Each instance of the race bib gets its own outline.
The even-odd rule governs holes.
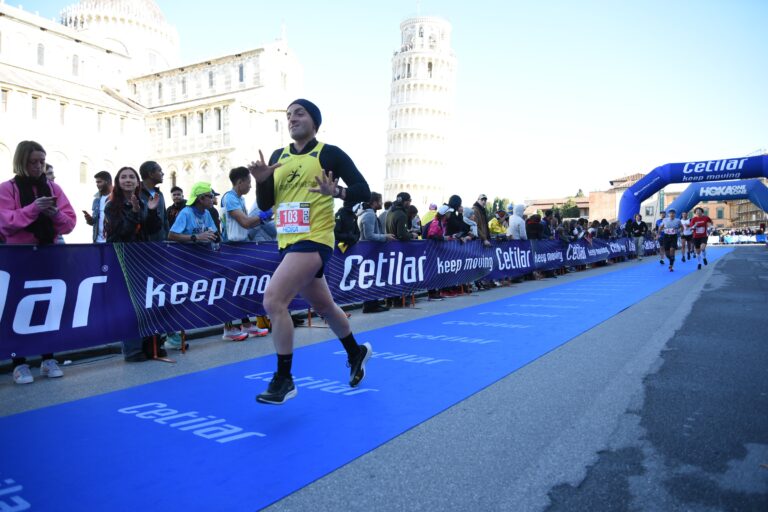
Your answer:
[[[706,227],[701,227],[697,226],[695,229],[696,234],[702,234],[706,233]]]
[[[290,203],[281,203],[278,208],[276,222],[276,229],[277,233],[282,234],[310,233],[310,202],[292,202]]]
[[[666,228],[665,230],[664,228],[664,233],[668,235],[673,235],[677,234],[677,230],[673,228]]]

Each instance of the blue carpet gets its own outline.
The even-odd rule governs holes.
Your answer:
[[[0,419],[0,503],[28,502],[33,510],[254,510],[267,506],[380,445],[486,387],[655,292],[695,271],[695,263],[680,264],[674,274],[652,260],[646,264],[624,263],[617,271],[517,296],[358,334],[358,340],[372,342],[376,354],[361,388],[349,389],[345,357],[337,340],[298,349],[293,366],[299,397],[282,406],[257,405],[253,397],[265,388],[273,370],[274,356],[263,357]],[[729,251],[711,249],[711,264]]]

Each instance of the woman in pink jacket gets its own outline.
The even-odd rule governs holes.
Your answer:
[[[8,244],[31,244],[38,245],[55,243],[58,236],[72,232],[76,223],[76,215],[68,199],[59,186],[48,180],[45,174],[46,152],[39,143],[32,141],[22,141],[16,148],[13,163],[14,178],[0,184],[0,237]],[[14,381],[19,384],[25,384],[33,382],[32,374],[24,358],[13,358]],[[53,378],[62,376],[63,374],[52,354],[43,354],[40,371],[41,375]]]

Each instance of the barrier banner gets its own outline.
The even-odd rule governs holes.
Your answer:
[[[0,359],[28,355],[38,355],[64,349],[92,346],[111,341],[138,337],[138,327],[118,259],[112,246],[104,244],[92,245],[50,245],[46,246],[0,245]]]
[[[757,235],[724,235],[722,243],[729,244],[752,243],[766,243],[766,234],[759,234]],[[720,243],[720,238],[716,236],[710,236],[708,243],[713,243]],[[714,238],[716,241],[712,242]]]
[[[118,244],[113,246],[120,259],[130,296],[134,318],[138,319],[139,332],[143,336],[209,326],[258,314],[265,314],[262,305],[264,292],[273,272],[280,261],[276,243],[257,244],[253,243],[222,244],[214,249],[213,244],[180,244],[159,242]],[[293,309],[306,308],[306,303],[296,299],[289,306]]]
[[[152,243],[32,246],[0,245],[0,359],[73,349],[144,336],[215,325],[247,316],[263,314],[263,294],[280,259],[275,243],[224,244],[215,248],[210,244]],[[596,240],[564,244],[558,241],[494,241],[489,248],[476,241],[359,242],[344,252],[336,249],[324,272],[335,301],[343,305],[476,281],[525,275],[533,271],[588,264],[633,253],[635,245],[628,238],[610,241]],[[308,305],[299,297],[289,305],[292,310],[306,309]],[[646,252],[655,248],[655,241],[646,241]]]

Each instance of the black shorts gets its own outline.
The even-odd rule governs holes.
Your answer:
[[[324,268],[325,266],[332,256],[333,252],[332,248],[326,245],[312,241],[304,240],[292,244],[280,250],[281,261],[285,254],[292,252],[310,253],[315,252],[319,254],[323,263],[315,276],[317,278],[322,278],[324,275]]]
[[[695,248],[700,248],[702,244],[707,244],[707,242],[708,238],[704,237],[701,237],[697,238],[693,238],[693,243]]]
[[[671,235],[665,234],[662,240],[663,249],[667,250],[672,249],[677,249],[677,245],[678,237],[677,235]]]
[[[683,240],[687,241],[691,241],[693,237],[692,235],[682,235]]]

